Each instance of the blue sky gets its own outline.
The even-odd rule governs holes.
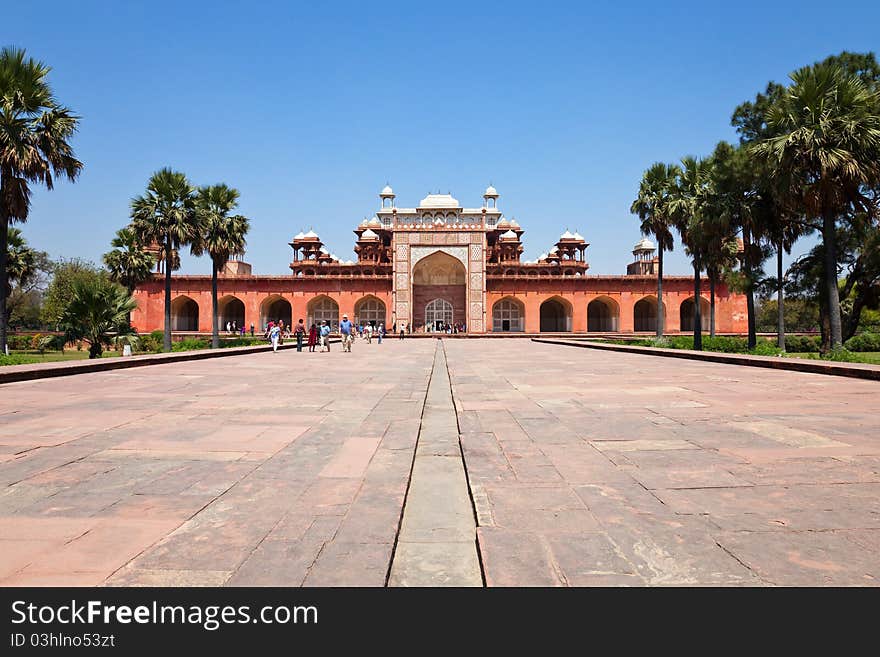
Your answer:
[[[185,172],[195,184],[225,182],[241,190],[241,212],[252,219],[247,258],[256,273],[289,274],[291,236],[312,225],[337,256],[353,259],[353,227],[379,207],[378,191],[390,181],[400,206],[414,206],[428,191],[451,191],[466,207],[478,206],[490,180],[500,191],[499,207],[525,227],[525,258],[534,259],[567,228],[579,230],[590,243],[591,273],[622,274],[639,235],[637,219],[628,212],[642,173],[653,161],[708,154],[719,139],[736,140],[728,121],[735,106],[793,70],[842,50],[879,50],[880,2],[696,2],[536,3],[532,2],[355,3],[255,2],[18,2],[4,7],[0,43],[19,46],[54,68],[50,79],[59,99],[84,117],[74,145],[86,168],[77,184],[60,183],[52,193],[36,188],[25,234],[31,244],[55,257],[80,257],[99,262],[116,230],[127,223],[130,198],[143,192],[150,173],[166,165]],[[666,267],[672,273],[690,273],[678,244]],[[208,260],[186,257],[183,272],[210,273]]]

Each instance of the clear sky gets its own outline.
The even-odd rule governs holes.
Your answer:
[[[379,207],[378,191],[389,181],[402,207],[412,207],[430,191],[450,191],[466,207],[476,207],[490,181],[500,192],[499,208],[524,227],[525,257],[533,260],[569,227],[587,238],[591,273],[623,274],[638,236],[638,220],[628,212],[642,172],[654,161],[709,154],[717,141],[737,139],[728,122],[735,106],[795,69],[843,50],[880,50],[880,2],[583,2],[160,2],[7,2],[0,13],[0,44],[19,46],[54,68],[50,79],[59,99],[84,117],[74,145],[86,168],[77,183],[35,190],[31,217],[23,232],[32,245],[57,257],[81,257],[99,262],[116,230],[127,223],[130,198],[143,192],[150,173],[166,165],[185,172],[195,184],[224,182],[241,190],[241,212],[252,219],[247,258],[256,273],[289,274],[291,236],[313,226],[334,254],[353,260],[353,227]],[[690,273],[678,243],[666,271]],[[210,273],[208,260],[186,257],[183,272]]]

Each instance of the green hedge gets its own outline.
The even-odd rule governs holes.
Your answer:
[[[862,333],[851,338],[845,343],[845,347],[850,351],[855,352],[880,352],[880,333]]]
[[[819,352],[821,341],[820,336],[808,336],[786,335],[785,340],[786,351],[790,353],[815,353]]]
[[[172,343],[172,351],[177,352],[195,350],[210,348],[210,341],[202,338],[186,338],[186,339]]]

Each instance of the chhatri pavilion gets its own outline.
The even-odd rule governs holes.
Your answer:
[[[587,243],[582,235],[565,230],[554,245],[534,261],[522,260],[524,231],[516,220],[506,218],[498,207],[499,194],[492,185],[485,191],[481,208],[464,208],[449,194],[429,194],[414,208],[397,207],[393,190],[387,186],[379,194],[380,206],[371,219],[362,221],[355,230],[357,261],[343,261],[331,254],[314,231],[300,232],[290,242],[293,251],[290,276],[253,275],[250,264],[234,259],[227,263],[218,281],[219,325],[255,326],[259,332],[271,321],[283,320],[287,326],[301,318],[308,324],[328,320],[334,327],[344,313],[359,323],[385,324],[388,330],[405,322],[410,332],[427,332],[441,324],[462,326],[468,334],[562,332],[655,332],[657,319],[657,259],[654,245],[646,238],[636,244],[625,275],[588,275]],[[209,333],[211,329],[211,277],[207,275],[175,275],[172,279],[172,331]],[[663,276],[665,330],[670,333],[693,331],[695,305],[692,276]],[[132,314],[132,323],[142,332],[164,328],[164,279],[159,273],[135,291],[138,307]],[[746,330],[746,299],[719,282],[716,286],[716,331],[735,334]],[[705,279],[700,303],[704,329],[709,327],[709,284]]]

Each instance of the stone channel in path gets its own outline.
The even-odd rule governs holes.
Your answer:
[[[434,363],[425,403],[409,489],[404,509],[402,524],[392,562],[389,586],[481,586],[483,582],[476,547],[476,526],[460,444],[457,418],[451,390],[443,341],[437,341]]]

